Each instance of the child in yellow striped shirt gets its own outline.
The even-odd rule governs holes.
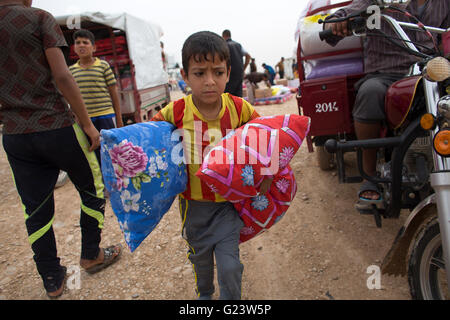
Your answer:
[[[69,68],[73,75],[79,87],[89,114],[94,125],[98,131],[105,129],[119,128],[123,126],[121,114],[120,101],[115,77],[109,64],[105,61],[95,57],[94,54],[96,50],[94,34],[88,30],[81,29],[74,33],[73,37],[74,41],[74,49],[79,58],[77,62]],[[100,148],[94,150],[100,163]]]

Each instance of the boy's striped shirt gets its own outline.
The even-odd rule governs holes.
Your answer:
[[[210,121],[205,120],[202,115],[195,106],[192,99],[192,95],[171,103],[161,110],[151,121],[166,121],[174,124],[177,128],[186,130],[183,137],[184,147],[185,153],[190,152],[190,155],[184,154],[187,161],[188,179],[188,183],[187,190],[181,195],[186,199],[190,200],[205,201],[222,202],[227,201],[219,195],[211,191],[209,187],[195,175],[202,163],[206,148],[216,145],[227,133],[227,130],[235,129],[260,116],[249,103],[243,99],[227,94],[222,94],[222,108],[217,119]]]
[[[94,64],[88,68],[82,68],[79,63],[79,61],[69,68],[73,75],[79,87],[88,111],[90,117],[95,117],[114,114],[114,111],[111,98],[108,87],[116,84],[116,80],[113,72],[110,66],[106,61],[95,58]]]

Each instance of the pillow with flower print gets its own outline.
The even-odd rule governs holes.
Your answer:
[[[268,176],[275,176],[286,168],[300,147],[310,128],[310,117],[295,115],[279,115],[281,116],[260,117],[249,122],[245,125],[228,133],[216,146],[209,151],[196,175],[208,185],[213,191],[218,193],[228,201],[235,202],[248,198],[256,197],[261,182]]]
[[[274,176],[271,186],[266,194],[260,194],[251,198],[247,198],[233,204],[234,205],[244,223],[244,227],[240,230],[240,244],[251,239],[267,230],[283,218],[296,194],[297,190],[297,185],[293,171],[288,164],[284,169]]]
[[[176,196],[185,191],[187,183],[187,174],[184,162],[174,163],[171,156],[173,150],[179,142],[173,138],[175,127],[167,122],[144,122],[116,129],[101,131],[101,157],[102,163],[101,167],[105,186],[110,195],[111,206],[117,218],[127,244],[132,253],[154,229],[171,206]]]

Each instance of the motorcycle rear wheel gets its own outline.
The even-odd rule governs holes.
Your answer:
[[[420,300],[449,300],[448,286],[446,276],[445,264],[443,256],[438,218],[434,218],[420,230],[414,243],[409,262],[408,275],[408,280],[410,288],[410,292],[413,299]]]

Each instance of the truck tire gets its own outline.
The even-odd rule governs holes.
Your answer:
[[[333,169],[335,166],[334,159],[334,155],[330,153],[329,153],[325,150],[324,146],[316,146],[316,156],[318,164],[321,170],[327,171]]]
[[[446,300],[450,299],[448,292],[444,259],[442,250],[441,239],[439,224],[437,217],[436,217],[422,227],[417,236],[412,249],[409,262],[408,273],[408,280],[410,288],[410,292],[413,299],[420,300]]]

